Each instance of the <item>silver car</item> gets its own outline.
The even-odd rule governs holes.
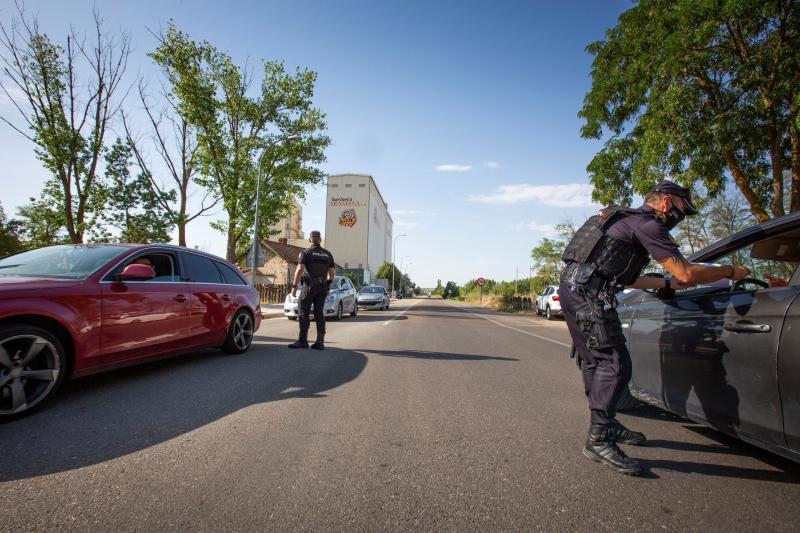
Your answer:
[[[389,309],[389,295],[384,287],[376,285],[364,286],[358,293],[357,298],[359,308],[385,310]]]
[[[358,311],[356,295],[356,290],[352,283],[348,278],[336,276],[332,282],[330,291],[325,301],[324,312],[324,317],[333,317],[340,320],[346,312],[352,316],[356,316]],[[299,314],[299,299],[288,294],[284,302],[284,315],[291,320],[296,320]],[[312,314],[315,312],[312,305]]]

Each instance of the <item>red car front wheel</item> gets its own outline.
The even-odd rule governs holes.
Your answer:
[[[55,336],[40,327],[24,325],[12,325],[0,328],[0,420],[8,420],[27,414],[40,405],[57,391],[64,379],[66,371],[66,356],[63,346]]]

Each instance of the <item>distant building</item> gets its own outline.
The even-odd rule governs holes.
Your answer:
[[[341,174],[328,176],[326,206],[325,247],[331,251],[342,272],[353,272],[361,283],[370,283],[383,263],[391,260],[393,221],[388,211],[388,205],[383,198],[372,176],[359,174]]]
[[[284,238],[288,244],[299,246],[307,247],[308,244],[302,228],[302,208],[294,198],[293,201],[293,206],[286,216],[274,223],[270,228],[270,232],[269,239],[273,241],[280,241]]]
[[[283,238],[279,241],[265,240],[261,242],[260,256],[257,261],[256,274],[256,285],[290,285],[291,281],[298,263],[298,256],[305,248],[287,244]],[[240,269],[249,281],[251,270],[252,253],[247,261],[244,256],[240,265]]]

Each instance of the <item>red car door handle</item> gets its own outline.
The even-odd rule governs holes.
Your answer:
[[[771,331],[771,326],[768,324],[760,324],[744,323],[739,322],[735,323],[724,323],[724,329],[728,331],[737,332],[767,333]]]
[[[187,301],[187,299],[185,295],[179,294],[174,297],[174,300],[180,303]]]
[[[223,294],[221,298],[222,300],[227,302],[231,300],[232,299],[230,295],[224,294]]]

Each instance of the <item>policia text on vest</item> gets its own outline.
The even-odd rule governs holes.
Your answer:
[[[299,254],[298,264],[294,277],[292,287],[292,296],[297,296],[299,287],[299,336],[297,341],[289,345],[289,348],[296,349],[308,348],[308,333],[310,326],[310,313],[313,304],[317,333],[316,342],[310,347],[319,350],[324,350],[325,322],[324,309],[325,301],[335,274],[335,265],[333,255],[328,251],[320,246],[321,236],[319,231],[312,231],[309,238],[311,246]]]

